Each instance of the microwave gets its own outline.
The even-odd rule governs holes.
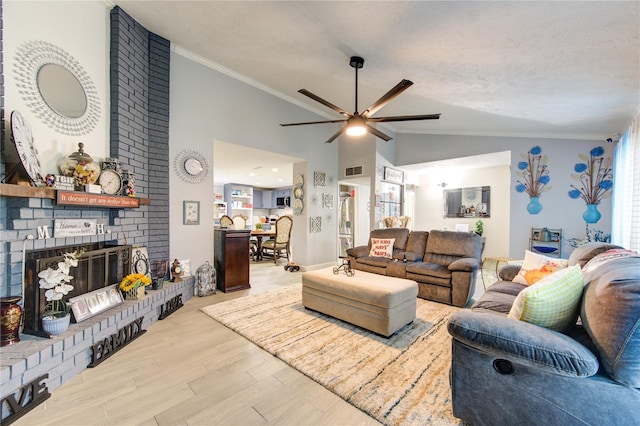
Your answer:
[[[276,200],[276,207],[290,207],[290,197],[277,197]]]

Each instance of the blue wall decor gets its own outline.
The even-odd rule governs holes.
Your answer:
[[[583,155],[579,155],[580,159],[585,162],[576,163],[574,167],[575,173],[570,176],[579,182],[578,186],[570,185],[571,189],[568,192],[569,197],[573,199],[582,198],[585,202],[587,206],[587,210],[583,214],[583,218],[586,223],[597,223],[601,216],[600,212],[597,210],[597,206],[603,198],[610,196],[610,191],[613,185],[613,177],[610,157],[604,157],[604,147],[595,147],[590,152],[590,156]]]
[[[541,193],[550,189],[551,187],[547,186],[550,180],[549,171],[547,167],[547,160],[546,156],[541,155],[542,150],[539,146],[535,146],[526,154],[521,155],[527,161],[520,161],[517,166],[519,170],[515,173],[523,179],[517,181],[515,188],[518,193],[526,192],[530,198],[530,202],[527,206],[528,212],[533,215],[537,214],[542,210],[542,206],[539,201],[539,197]]]

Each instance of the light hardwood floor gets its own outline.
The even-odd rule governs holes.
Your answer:
[[[284,261],[279,261],[277,267],[270,261],[251,264],[251,289],[227,294],[221,292],[205,297],[194,297],[169,317],[152,325],[145,334],[95,368],[86,370],[54,391],[51,398],[17,421],[15,425],[257,425],[267,424],[290,425],[373,425],[379,423],[323,387],[201,312],[200,307],[297,283],[301,281],[301,272],[290,273],[283,270]]]

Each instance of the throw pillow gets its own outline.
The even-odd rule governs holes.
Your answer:
[[[576,265],[561,270],[545,277],[539,281],[520,292],[514,301],[508,316],[510,318],[530,323],[557,331],[564,331],[575,325],[579,311],[579,305],[583,289],[583,278],[580,266]]]
[[[566,268],[568,264],[567,260],[548,257],[526,250],[525,253],[525,258],[521,268],[517,275],[514,277],[513,281],[522,284],[531,285],[538,281],[545,276],[549,275],[561,269]]]
[[[391,258],[393,253],[393,246],[396,239],[390,238],[386,238],[382,239],[372,238],[371,241],[371,248],[369,256],[380,257]]]

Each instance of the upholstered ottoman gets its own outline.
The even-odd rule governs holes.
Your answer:
[[[415,281],[359,271],[349,278],[343,271],[338,274],[333,274],[333,268],[305,272],[302,276],[302,302],[305,307],[331,316],[361,327],[387,337],[415,319],[416,315],[416,300],[418,292],[418,287]]]

